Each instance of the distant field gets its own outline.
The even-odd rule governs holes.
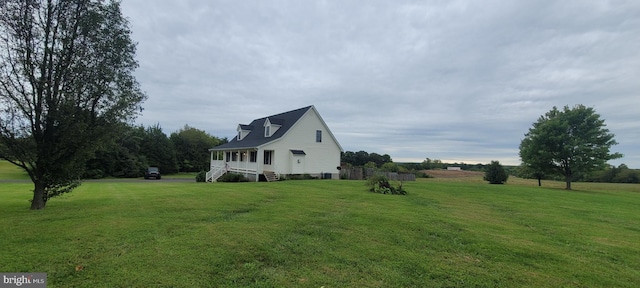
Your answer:
[[[0,272],[47,272],[50,287],[400,287],[638,287],[640,275],[640,185],[575,183],[576,191],[563,191],[561,183],[543,183],[546,187],[537,187],[535,180],[511,179],[507,185],[490,185],[472,177],[468,179],[429,178],[403,184],[410,195],[396,196],[369,193],[362,181],[330,180],[287,181],[271,183],[206,183],[154,181],[142,182],[88,182],[70,194],[51,200],[44,211],[28,211],[31,183],[0,183]]]
[[[424,173],[432,177],[437,178],[478,178],[482,179],[485,173],[483,172],[474,171],[456,170],[423,170]]]
[[[25,171],[18,167],[4,160],[0,160],[0,181],[3,180],[28,180],[29,178],[28,174]]]

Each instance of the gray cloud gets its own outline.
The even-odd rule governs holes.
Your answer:
[[[314,104],[346,150],[388,153],[395,160],[422,161],[425,157],[471,163],[499,160],[508,164],[518,164],[518,145],[532,123],[554,106],[582,104],[595,108],[621,143],[613,148],[626,157],[614,162],[640,168],[640,120],[637,115],[640,67],[640,1],[478,1],[254,1],[151,1],[129,0],[122,3],[123,12],[130,20],[134,38],[138,43],[139,69],[136,76],[150,97],[138,122],[148,125],[159,122],[168,134],[187,124],[221,137],[234,136],[237,123]]]

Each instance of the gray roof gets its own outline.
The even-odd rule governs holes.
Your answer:
[[[314,106],[308,106],[302,108],[253,120],[249,125],[241,125],[241,129],[250,128],[245,130],[252,130],[252,132],[245,136],[242,140],[238,141],[237,137],[233,137],[229,142],[215,147],[210,150],[244,149],[256,148],[267,143],[274,141],[282,137],[307,111]],[[264,132],[264,124],[267,118],[269,119],[272,124],[281,125],[281,127],[270,137],[265,137]]]
[[[249,125],[239,124],[240,128],[243,130],[252,130],[253,127]]]

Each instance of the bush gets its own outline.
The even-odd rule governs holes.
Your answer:
[[[415,172],[416,178],[431,178],[433,177],[429,175],[422,171],[417,171],[419,172]]]
[[[218,178],[217,182],[248,182],[248,180],[244,175],[235,173],[227,173]]]
[[[204,171],[200,171],[196,176],[195,178],[196,182],[205,182],[206,180],[206,173],[208,172]]]
[[[370,188],[369,191],[376,193],[387,194],[402,195],[406,195],[407,193],[402,187],[402,183],[399,184],[398,187],[395,187],[389,183],[389,180],[383,175],[374,175],[367,180],[367,184]]]
[[[491,161],[491,164],[486,167],[486,170],[484,178],[485,181],[489,181],[490,184],[502,184],[507,181],[508,177],[508,175],[505,170],[503,166],[498,162],[500,161]]]
[[[283,180],[307,180],[318,179],[318,177],[311,176],[310,174],[289,174],[285,176]]]

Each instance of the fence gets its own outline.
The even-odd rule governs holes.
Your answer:
[[[384,175],[386,177],[390,180],[399,181],[415,181],[415,174],[405,173],[387,172],[377,171],[371,168],[355,167],[343,167],[340,173],[340,179],[357,180],[363,180],[367,179],[376,174]]]

